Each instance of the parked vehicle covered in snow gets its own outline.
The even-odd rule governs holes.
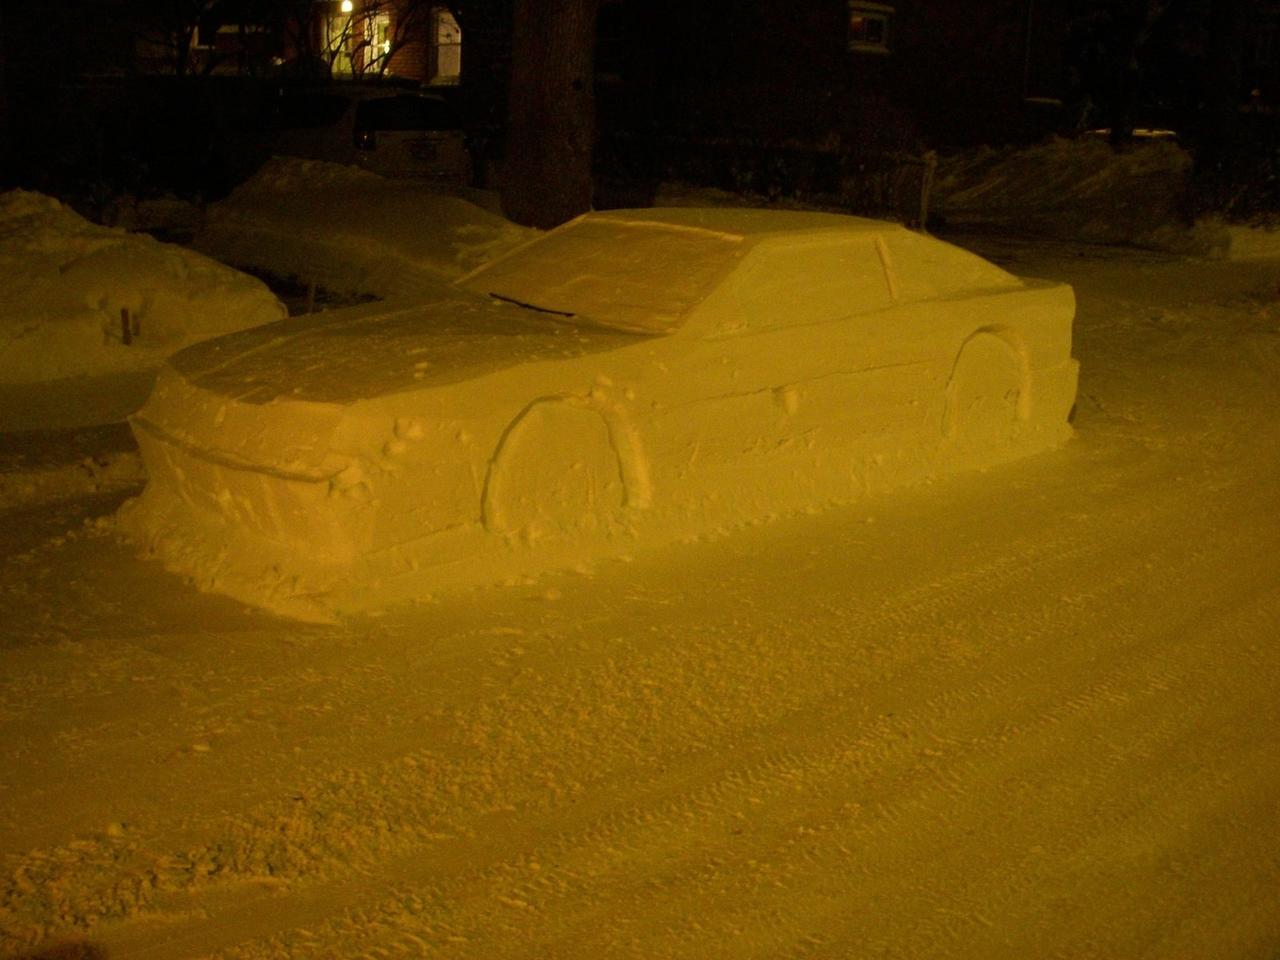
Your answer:
[[[439,94],[392,87],[332,84],[321,88],[290,90],[281,96],[277,109],[278,130],[272,147],[274,154],[353,165],[385,177],[411,179],[462,186],[471,182],[472,166],[460,118],[451,104]]]
[[[201,344],[172,357],[148,403],[132,420],[151,477],[143,496],[122,511],[122,524],[175,568],[218,590],[298,616],[323,616],[410,599],[437,585],[501,579],[794,510],[854,499],[942,472],[986,465],[1055,446],[1067,438],[1078,370],[1070,349],[1075,296],[1067,285],[1017,278],[975,255],[893,224],[828,214],[727,209],[657,209],[591,213],[541,236],[442,289],[430,302],[380,303],[288,320]]]

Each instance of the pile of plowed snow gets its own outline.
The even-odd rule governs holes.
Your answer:
[[[0,384],[28,384],[71,377],[152,370],[173,352],[196,341],[283,318],[287,311],[262,283],[204,256],[145,236],[95,225],[56,200],[38,193],[17,190],[0,194],[0,288],[3,292],[3,309],[0,313]]]
[[[197,248],[225,262],[307,283],[338,294],[372,294],[382,298],[413,294],[462,274],[536,235],[460,197],[441,193],[427,185],[387,179],[353,167],[319,161],[274,157],[256,175],[207,211],[206,222],[193,241]]]
[[[1117,149],[1100,137],[1085,136],[1074,139],[1052,138],[1036,145],[995,148],[986,146],[941,160],[931,195],[931,213],[951,228],[979,228],[1105,244],[1122,244],[1200,254],[1224,251],[1230,242],[1224,228],[1203,223],[1191,225],[1187,202],[1193,158],[1172,140],[1146,140]]]

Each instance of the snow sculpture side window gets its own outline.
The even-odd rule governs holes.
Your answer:
[[[891,290],[873,238],[863,236],[855,239],[831,240],[802,240],[783,238],[762,244],[746,262],[736,279],[735,294],[744,324],[749,329],[797,325],[827,321],[886,308],[892,304]]]
[[[849,0],[849,49],[855,52],[889,54],[890,23],[894,10],[892,6],[860,0]]]

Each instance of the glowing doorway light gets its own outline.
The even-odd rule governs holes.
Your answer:
[[[342,13],[347,14],[353,12],[353,4],[352,0],[341,0],[340,9]]]

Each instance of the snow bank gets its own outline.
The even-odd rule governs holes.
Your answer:
[[[291,158],[273,158],[258,174],[208,210],[207,220],[193,245],[221,260],[310,283],[339,294],[372,294],[385,298],[412,294],[463,274],[535,235],[457,196],[443,194],[425,185],[387,179],[349,166]]]
[[[0,384],[29,384],[63,378],[152,370],[170,353],[202,339],[283,318],[286,310],[262,283],[195,253],[142,236],[92,224],[56,200],[38,193],[16,190],[0,196]],[[130,330],[126,336],[121,311],[127,312]]]
[[[1192,164],[1191,156],[1174,142],[1156,139],[1117,149],[1096,136],[1069,140],[1055,137],[1032,146],[997,149],[986,147],[947,158],[940,163],[932,192],[931,212],[950,227],[978,227],[1097,243],[1134,245],[1197,254],[1224,251],[1229,239],[1220,226],[1188,223],[1185,204]]]
[[[1236,225],[1226,226],[1230,239],[1228,254],[1231,260],[1259,260],[1280,258],[1280,230]]]

